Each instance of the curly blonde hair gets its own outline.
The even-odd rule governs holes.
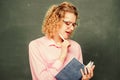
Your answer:
[[[75,14],[76,18],[78,18],[78,12],[75,6],[72,4],[68,2],[64,2],[59,5],[52,5],[48,10],[46,14],[43,22],[42,29],[43,34],[44,34],[49,38],[53,38],[56,33],[57,33],[61,26],[61,19],[65,17],[65,12],[70,12]]]

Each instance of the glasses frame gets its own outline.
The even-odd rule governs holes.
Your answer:
[[[71,26],[72,25],[75,29],[78,25],[76,22],[74,23],[70,21],[66,21],[64,20],[62,21],[66,24],[64,25]]]

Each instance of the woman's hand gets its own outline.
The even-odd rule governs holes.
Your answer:
[[[67,48],[71,45],[70,44],[68,40],[64,40],[61,45],[62,48]]]
[[[87,66],[84,67],[84,72],[82,69],[80,70],[82,74],[82,80],[89,80],[93,77],[93,73],[94,71],[95,65],[93,65],[93,62],[89,62]]]
[[[68,48],[70,45],[69,41],[68,40],[64,40],[61,45],[61,51],[60,60],[63,62],[67,55]]]

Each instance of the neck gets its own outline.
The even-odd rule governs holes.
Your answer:
[[[63,41],[59,36],[55,36],[54,38],[53,36],[53,40],[54,40],[57,45],[58,43],[58,45],[62,43]]]

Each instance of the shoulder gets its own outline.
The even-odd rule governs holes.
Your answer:
[[[38,38],[31,41],[30,40],[29,46],[32,45],[34,45],[42,43],[45,41],[45,36]]]
[[[75,49],[81,49],[81,45],[77,42],[73,40],[70,40],[71,47]]]
[[[74,46],[79,46],[81,45],[77,42],[73,40],[70,40],[70,43]]]

